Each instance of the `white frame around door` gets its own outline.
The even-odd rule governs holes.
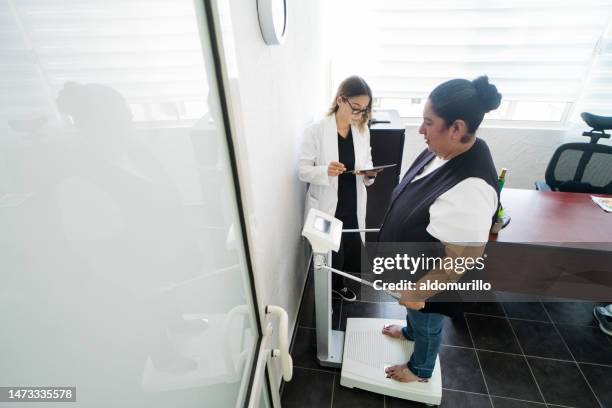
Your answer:
[[[273,377],[270,371],[270,363],[275,357],[279,357],[283,366],[293,366],[286,346],[288,334],[286,324],[277,331],[281,344],[285,344],[284,348],[276,349],[272,348],[274,329],[271,323],[270,314],[267,307],[263,305],[257,295],[262,292],[258,290],[253,274],[253,268],[249,245],[250,240],[249,230],[245,218],[243,195],[243,190],[240,181],[239,167],[237,163],[239,154],[236,148],[237,133],[242,129],[239,111],[239,96],[237,67],[229,4],[229,0],[204,0],[204,7],[214,61],[216,79],[220,97],[228,147],[233,173],[235,191],[239,213],[252,294],[255,304],[259,333],[258,355],[255,357],[244,406],[250,408],[259,407],[264,392],[268,395],[266,400],[271,403],[273,408],[280,408],[281,404],[279,391],[274,385]]]

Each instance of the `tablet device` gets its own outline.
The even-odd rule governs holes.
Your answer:
[[[375,166],[371,168],[355,170],[355,173],[360,172],[375,172],[377,173],[382,171],[383,169],[396,166],[396,164],[389,164],[387,165]]]

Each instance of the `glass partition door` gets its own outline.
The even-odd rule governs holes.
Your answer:
[[[0,298],[0,387],[72,387],[76,402],[57,403],[53,406],[86,407],[237,407],[245,405],[261,338],[233,168],[215,70],[209,26],[203,2],[188,0],[4,0],[0,2]],[[40,392],[25,397],[40,398]]]

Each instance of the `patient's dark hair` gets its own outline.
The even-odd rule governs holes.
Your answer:
[[[468,130],[468,135],[461,140],[466,144],[474,134],[483,120],[485,113],[498,108],[501,102],[502,96],[494,85],[490,84],[487,76],[481,76],[472,81],[464,79],[456,79],[450,80],[439,85],[433,90],[429,96],[432,108],[436,115],[443,119],[448,127],[457,120],[462,120],[466,123]]]

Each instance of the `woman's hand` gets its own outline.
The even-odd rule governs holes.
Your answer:
[[[346,168],[342,163],[333,161],[329,163],[328,168],[328,176],[333,177],[337,176],[341,174],[346,171]]]
[[[355,174],[365,176],[369,178],[373,178],[377,176],[378,172],[372,171],[359,171]]]
[[[416,310],[420,310],[424,308],[425,306],[425,302],[418,302],[404,301],[400,301],[400,304],[404,306],[409,309]]]
[[[412,291],[408,290],[409,291],[401,291],[401,298],[399,299],[399,303],[407,308],[414,310],[422,310],[425,306],[425,302],[420,299],[419,292]]]

